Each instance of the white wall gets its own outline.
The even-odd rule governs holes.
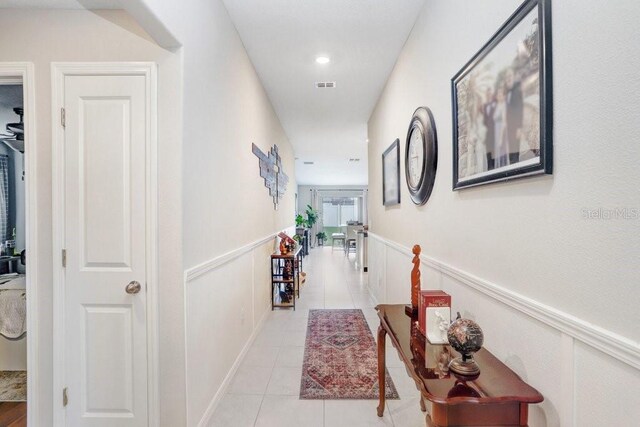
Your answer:
[[[39,278],[40,328],[39,334],[41,420],[38,424],[48,425],[52,412],[51,375],[51,284],[51,133],[50,62],[55,61],[156,61],[159,65],[159,91],[160,285],[160,417],[162,425],[179,426],[187,424],[187,402],[185,391],[206,389],[211,392],[189,403],[189,424],[199,423],[204,408],[197,403],[202,399],[212,408],[216,401],[214,392],[225,385],[219,382],[186,384],[187,357],[191,357],[190,366],[198,366],[201,354],[187,351],[185,341],[186,321],[217,328],[210,310],[185,312],[198,297],[197,287],[191,288],[183,277],[189,274],[184,270],[214,263],[225,253],[259,240],[293,224],[295,181],[293,152],[237,34],[221,2],[200,1],[186,3],[150,0],[126,4],[151,31],[173,47],[178,38],[183,48],[173,52],[159,48],[130,16],[120,11],[25,11],[3,10],[0,25],[7,34],[22,34],[19,38],[3,37],[0,41],[4,61],[29,61],[35,63],[37,108],[38,211],[40,256]],[[290,176],[289,189],[276,213],[258,170],[258,160],[251,152],[252,141],[265,151],[274,143],[279,145],[286,173]],[[228,282],[212,279],[209,284],[224,307],[244,307],[235,312],[239,324],[241,315],[260,316],[260,309],[243,295],[227,292]],[[215,366],[216,375],[233,369],[228,360],[238,360],[240,347],[224,345],[237,331],[220,328],[223,335],[207,363]],[[261,277],[262,289],[269,289],[267,278]],[[249,340],[247,335],[238,334],[241,339]]]
[[[421,208],[411,204],[406,186],[402,185],[402,205],[384,209],[381,198],[381,168],[379,162],[369,162],[370,198],[369,213],[372,230],[369,264],[371,289],[381,302],[407,302],[410,265],[408,250],[415,242],[422,245],[425,258],[423,288],[442,288],[453,295],[454,308],[479,321],[485,330],[485,345],[545,396],[545,402],[531,410],[531,426],[597,426],[616,420],[615,425],[633,425],[640,416],[636,397],[618,391],[638,388],[640,360],[640,322],[638,277],[640,261],[640,219],[584,220],[583,208],[640,208],[639,168],[640,106],[637,96],[640,80],[633,78],[640,66],[640,56],[636,41],[639,37],[640,3],[629,0],[584,3],[576,0],[553,1],[554,175],[452,192],[452,133],[450,79],[520,4],[520,0],[490,0],[479,2],[456,0],[427,0],[369,121],[369,159],[379,158],[386,147],[398,137],[404,150],[406,130],[413,111],[422,104],[432,108],[438,133],[439,155],[435,186],[429,202]]]
[[[184,112],[184,256],[186,269],[275,231],[288,227],[293,223],[295,179],[293,151],[222,1],[197,1],[182,3],[163,0],[147,0],[148,6],[177,37],[183,46],[184,64]],[[285,173],[289,176],[288,190],[277,212],[259,175],[258,161],[251,151],[252,141],[265,152],[275,143],[279,147]]]
[[[179,102],[180,96],[180,56],[158,47],[142,29],[126,14],[120,11],[75,11],[13,10],[3,9],[0,15],[0,26],[5,36],[0,37],[1,61],[22,61],[33,62],[35,67],[36,123],[37,140],[35,148],[37,181],[38,259],[38,280],[37,284],[39,325],[38,336],[38,373],[39,419],[29,421],[38,427],[51,425],[53,399],[59,403],[59,395],[52,394],[52,285],[51,160],[51,61],[155,61],[158,65],[159,96],[158,163],[159,208],[160,296],[161,357],[160,368],[163,375],[160,381],[161,404],[168,407],[181,401],[181,394],[175,391],[184,389],[184,366],[180,343],[183,342],[182,322],[178,321],[177,332],[164,326],[182,318],[182,309],[175,296],[181,294],[181,216],[180,203],[181,150]]]
[[[268,304],[269,277],[263,273],[269,264],[267,254],[273,250],[273,243],[254,244],[294,224],[294,196],[296,188],[293,151],[225,8],[220,0],[180,2],[161,0],[146,0],[145,4],[182,45],[183,59],[183,116],[184,120],[183,149],[183,244],[186,347],[184,351],[187,374],[186,416],[188,426],[206,422],[226,385],[225,380],[240,358]],[[251,143],[255,143],[265,152],[274,144],[278,145],[289,180],[288,188],[277,212],[259,174],[258,159],[252,154]],[[162,422],[168,426],[184,425],[184,414],[175,402],[162,408]]]

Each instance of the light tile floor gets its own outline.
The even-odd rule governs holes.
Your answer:
[[[367,275],[356,270],[353,253],[348,258],[341,252],[321,247],[310,250],[310,255],[304,259],[303,265],[308,278],[300,293],[296,310],[284,309],[271,312],[242,363],[214,414],[210,427],[367,427],[374,426],[425,427],[425,417],[419,406],[419,393],[389,341],[387,341],[387,367],[399,393],[401,400],[388,400],[383,419],[376,416],[377,400],[299,400],[299,391],[309,309],[358,308],[362,310],[375,337],[379,322],[366,285]]]

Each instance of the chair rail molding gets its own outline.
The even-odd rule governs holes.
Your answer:
[[[505,288],[429,256],[423,255],[419,256],[423,264],[473,289],[521,312],[574,338],[636,369],[640,369],[640,344],[635,342],[628,338],[611,331],[585,321],[572,315]],[[391,248],[409,257],[413,256],[409,248],[370,231],[367,236],[384,244],[386,248]]]
[[[208,273],[254,249],[265,244],[276,237],[278,232],[274,232],[266,236],[240,247],[221,255],[215,257],[195,266],[185,270],[184,279],[185,283],[195,280],[195,279]]]

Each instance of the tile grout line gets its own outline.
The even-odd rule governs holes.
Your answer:
[[[253,426],[255,427],[262,408],[262,406],[264,402],[265,394],[263,394],[262,397],[259,408],[255,416],[254,423],[253,421]]]
[[[271,369],[271,372],[265,388],[263,395],[262,393],[262,398],[261,402],[260,407],[257,414],[256,413],[256,418],[254,422],[254,427],[259,417],[265,397],[267,393],[268,387],[273,376],[273,372],[275,368],[275,363],[274,361],[274,365]],[[280,346],[278,346],[278,355],[280,352]],[[277,354],[276,356],[276,362],[277,360]]]

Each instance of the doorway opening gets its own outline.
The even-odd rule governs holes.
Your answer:
[[[323,230],[330,240],[333,234],[338,233],[346,234],[348,225],[355,225],[362,224],[362,197],[322,197],[322,210],[323,214],[322,218]],[[329,240],[329,245],[333,245],[333,241]]]
[[[34,193],[29,188],[34,179],[30,174],[29,162],[33,152],[27,147],[35,141],[31,126],[33,116],[31,65],[0,63],[0,418],[5,425],[25,425],[31,404],[35,402],[34,383],[36,366],[34,353],[37,333],[36,312],[36,296],[32,285],[34,268],[28,265],[27,260],[35,252],[32,243],[34,221],[30,214],[34,211],[30,201]]]

